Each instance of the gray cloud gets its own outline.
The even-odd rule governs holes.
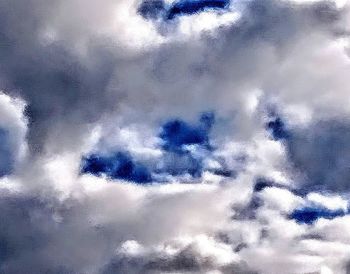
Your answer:
[[[50,14],[50,8],[54,8],[54,1],[44,3],[34,0],[29,3],[16,2],[15,6],[9,1],[2,1],[1,32],[3,48],[1,46],[1,88],[8,92],[18,94],[29,103],[26,112],[29,118],[30,123],[28,140],[33,151],[40,150],[51,134],[60,137],[55,139],[56,146],[77,146],[77,137],[88,128],[81,128],[87,123],[97,121],[104,111],[116,107],[117,97],[107,91],[107,85],[115,64],[113,55],[101,45],[98,50],[94,45],[92,47],[88,64],[71,53],[63,43],[57,42],[47,45],[40,41],[39,34],[47,19],[46,15]],[[24,8],[28,4],[32,9]]]
[[[210,256],[204,257],[200,254],[190,245],[181,250],[173,256],[156,252],[134,257],[124,254],[120,254],[110,262],[103,272],[105,274],[114,273],[119,271],[130,274],[145,273],[201,273],[205,273],[211,271],[220,271],[220,273],[229,274],[252,274],[257,273],[249,270],[248,266],[243,263],[233,263],[223,267],[216,264]]]
[[[20,1],[16,1],[17,9],[8,1],[3,2],[1,32],[3,42],[1,64],[2,88],[8,92],[14,91],[22,96],[28,103],[27,113],[30,119],[29,142],[32,148],[40,150],[45,140],[50,139],[51,145],[58,147],[77,146],[81,135],[88,129],[83,125],[98,121],[104,113],[115,110],[122,101],[127,106],[145,111],[164,107],[161,115],[166,112],[177,114],[183,111],[182,104],[187,101],[188,111],[192,116],[204,109],[229,108],[236,107],[234,101],[241,100],[238,90],[263,86],[265,67],[276,66],[270,46],[282,53],[290,48],[289,43],[305,32],[305,27],[315,31],[322,29],[333,30],[341,15],[331,3],[325,2],[305,6],[291,6],[288,2],[284,3],[276,1],[250,2],[242,18],[238,23],[218,34],[224,42],[217,42],[209,37],[196,44],[187,43],[181,46],[175,43],[153,50],[148,54],[135,58],[123,58],[124,47],[120,47],[101,36],[83,32],[90,36],[86,43],[87,56],[83,58],[76,55],[71,49],[74,45],[62,39],[48,44],[39,39],[45,24],[50,25],[50,17],[53,12],[52,8],[63,5],[59,0],[45,3],[33,0],[30,4],[32,9],[25,9]],[[224,94],[231,86],[235,87],[231,93]],[[214,97],[213,89],[223,95]],[[20,24],[16,18],[22,18]]]
[[[329,121],[321,121],[309,126],[307,129],[296,130],[288,143],[288,151],[293,164],[305,177],[302,184],[304,187],[332,191],[337,191],[341,192],[349,190],[349,181],[350,177],[349,168],[349,160],[348,143],[350,131],[347,121],[339,121],[331,120]]]

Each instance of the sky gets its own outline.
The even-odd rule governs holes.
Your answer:
[[[33,273],[55,274],[350,274],[350,1],[341,0],[0,0],[0,273],[9,274]]]

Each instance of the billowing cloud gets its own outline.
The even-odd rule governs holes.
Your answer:
[[[87,274],[128,273],[218,273],[267,274],[348,273],[350,260],[349,207],[349,103],[348,76],[350,72],[349,45],[349,4],[343,1],[241,0],[236,1],[80,0],[10,0],[0,0],[0,180],[0,273],[82,273]]]

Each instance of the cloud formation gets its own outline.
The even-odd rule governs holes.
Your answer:
[[[0,184],[0,273],[82,273],[87,274],[128,273],[218,273],[267,274],[348,273],[350,260],[349,195],[349,93],[347,84],[350,71],[349,42],[349,3],[340,1],[253,0],[245,1],[71,0],[0,0]]]

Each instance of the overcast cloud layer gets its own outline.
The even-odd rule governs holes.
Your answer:
[[[9,274],[33,273],[54,274],[158,274],[162,273],[253,274],[350,274],[350,268],[350,28],[350,3],[346,0],[178,0],[0,0],[0,273]]]

